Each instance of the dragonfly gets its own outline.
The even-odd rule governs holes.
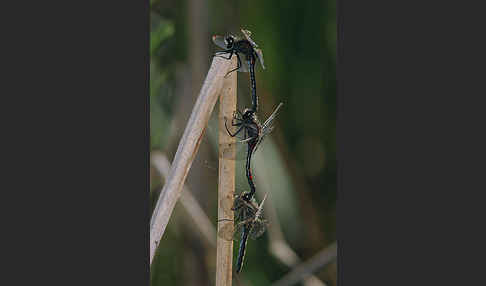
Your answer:
[[[232,132],[228,129],[227,120],[225,117],[225,127],[229,136],[238,138],[240,143],[247,143],[246,168],[246,176],[250,187],[250,191],[248,195],[250,201],[256,190],[251,170],[251,161],[252,155],[256,152],[266,136],[274,130],[274,121],[283,103],[280,103],[262,125],[254,112],[248,112],[248,108],[243,111],[236,110],[233,114],[231,122],[231,127],[236,129],[236,131]]]
[[[267,195],[266,193],[260,205],[257,204],[254,198],[250,198],[249,192],[244,192],[236,196],[232,210],[235,210],[235,225],[233,229],[231,223],[222,227],[218,233],[219,236],[224,239],[230,241],[234,239],[234,237],[241,236],[240,241],[236,266],[236,273],[240,273],[243,265],[248,238],[257,239],[265,232],[269,222],[263,218],[263,205]]]
[[[250,72],[250,77],[252,100],[252,108],[253,112],[256,112],[258,107],[258,99],[256,93],[256,84],[254,67],[257,58],[264,70],[265,68],[262,50],[258,48],[258,46],[251,38],[251,31],[243,29],[240,29],[244,36],[244,38],[240,38],[232,35],[223,36],[219,35],[215,35],[211,38],[215,44],[225,50],[216,52],[213,56],[231,59],[232,55],[236,54],[238,62],[236,68],[226,73],[226,76],[233,71]],[[240,53],[245,58],[243,63],[240,57]],[[224,57],[225,54],[229,54],[228,57]]]

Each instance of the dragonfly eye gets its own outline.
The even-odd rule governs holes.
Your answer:
[[[252,116],[254,113],[255,112],[251,109],[246,108],[244,111],[243,116],[244,118],[248,118],[252,117]]]
[[[229,36],[225,38],[225,42],[226,44],[228,49],[232,47],[233,45],[234,40],[233,39],[231,36]]]
[[[250,197],[248,193],[244,195],[243,198],[245,201],[249,201],[250,199]]]

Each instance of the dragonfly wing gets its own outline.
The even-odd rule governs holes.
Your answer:
[[[213,43],[220,47],[221,48],[225,49],[227,48],[226,46],[225,37],[220,35],[213,35],[212,38]]]
[[[251,36],[251,31],[245,29],[241,29],[241,31],[245,36],[247,39]]]
[[[226,223],[225,225],[221,227],[218,231],[218,236],[223,239],[228,241],[232,241],[234,236],[234,233],[235,231],[233,226],[232,223]]]
[[[262,133],[256,143],[254,149],[253,147],[252,154],[254,154],[258,149],[258,148],[264,140],[265,139],[267,134],[271,133],[272,129],[273,131],[273,126],[270,126],[272,127],[266,129],[262,131]]]
[[[251,39],[251,31],[243,29],[241,29],[241,31],[245,37],[251,44],[254,48],[259,46]]]
[[[253,218],[255,215],[257,210],[256,209],[251,203],[244,203],[244,205],[242,209],[242,221],[246,221],[249,219]]]
[[[268,128],[272,123],[276,116],[277,116],[280,109],[283,104],[284,103],[280,102],[276,109],[273,112],[267,119],[262,126],[263,131],[264,130]]]
[[[256,49],[256,48],[254,49],[257,55],[259,61],[262,66],[263,69],[265,69],[263,55],[263,53],[261,49]]]
[[[263,217],[263,205],[265,200],[267,196],[267,194],[266,193],[263,199],[258,207],[254,217],[251,223],[250,236],[253,240],[259,237],[265,232],[267,224],[268,224],[266,220]]]
[[[247,217],[247,215],[245,209],[246,207],[242,200],[237,197],[235,200],[233,209],[235,212],[235,223],[238,224],[244,221]]]
[[[263,53],[261,49],[258,49],[258,45],[251,39],[251,33],[249,30],[241,29],[241,31],[247,40],[250,42],[254,49],[257,55],[259,61],[262,66],[263,69],[265,69],[263,55]]]
[[[237,70],[240,72],[249,72],[250,70],[248,61],[246,60],[246,56],[240,53],[239,56],[241,63],[241,67]]]
[[[231,241],[236,239],[241,236],[242,231],[244,227],[244,223],[235,223],[237,224],[226,223],[225,225],[221,227],[218,231],[218,236],[223,239],[227,241]]]
[[[247,193],[243,192],[240,195],[236,196],[233,209],[235,212],[235,219],[237,224],[244,222],[245,222],[249,219],[255,216],[257,209],[251,202],[248,202],[241,198]]]
[[[263,234],[266,230],[268,224],[266,220],[261,220],[259,219],[255,221],[252,228],[250,232],[250,237],[255,240],[256,239],[263,235]]]
[[[232,239],[234,240],[238,240],[236,239],[240,238],[244,228],[243,225],[244,224],[239,224],[241,225],[235,225],[235,230],[234,230]]]
[[[267,135],[273,131],[274,127],[273,123],[283,103],[280,103],[274,111],[264,123],[261,129],[261,133],[253,151],[254,154],[258,148],[261,144]]]
[[[224,159],[238,161],[236,162],[246,161],[247,157],[247,152],[248,148],[246,143],[243,143],[237,142],[233,144],[226,144],[226,147],[220,146],[220,148],[224,148],[223,153],[223,155]],[[234,145],[235,149],[235,154],[234,156],[230,156],[231,153],[229,151],[231,147],[232,149]]]

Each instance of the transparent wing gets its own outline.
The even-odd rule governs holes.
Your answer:
[[[251,38],[251,31],[243,29],[241,29],[241,31],[247,40],[250,42],[254,49],[257,55],[259,61],[262,66],[263,69],[265,69],[264,63],[263,54],[262,50],[257,48],[258,46]]]
[[[250,231],[250,238],[255,239],[256,239],[263,235],[263,234],[266,230],[268,225],[268,221],[260,219],[257,219],[254,223],[252,228]]]
[[[220,47],[221,48],[226,49],[225,37],[220,35],[213,35],[212,38],[213,43]]]
[[[241,31],[245,37],[247,41],[248,40],[251,43],[253,47],[258,47],[258,46],[251,38],[251,31],[243,29],[241,29]]]
[[[256,212],[257,210],[257,206],[251,203],[249,203],[244,200],[239,196],[238,195],[235,199],[233,210],[235,211],[235,219],[236,223],[246,222],[255,217]]]
[[[237,142],[233,145],[234,144],[230,144],[232,145],[226,144],[226,146],[220,146],[220,148],[227,149],[223,150],[224,158],[228,160],[232,160],[240,162],[241,161],[246,161],[247,158],[248,146],[249,145],[244,142]],[[233,157],[225,154],[229,154],[231,154],[229,152],[227,153],[225,151],[232,147],[235,146],[236,152],[235,156]],[[219,163],[215,162],[214,165],[218,164]]]
[[[241,67],[237,70],[240,72],[249,72],[250,70],[249,64],[247,60],[246,61],[246,57],[242,54],[239,55],[241,62]]]
[[[263,55],[263,53],[261,49],[256,49],[256,48],[254,49],[257,55],[259,61],[262,66],[263,69],[265,69]]]
[[[242,224],[238,224],[240,225],[235,225],[235,230],[233,236],[233,240],[238,240],[240,238],[242,233],[244,229],[244,225]]]
[[[218,236],[223,239],[229,241],[233,240],[234,232],[234,228],[231,223],[227,223],[221,227],[218,231]]]
[[[243,228],[243,224],[235,224],[234,226],[230,223],[226,223],[218,232],[218,236],[223,239],[229,241],[231,241],[237,239],[241,234]]]
[[[263,124],[261,130],[261,134],[259,139],[256,144],[255,149],[254,147],[253,154],[257,150],[259,146],[263,141],[266,135],[267,135],[272,132],[274,128],[273,124],[275,119],[278,114],[280,109],[283,104],[284,103],[280,103],[277,107],[273,112],[267,119]]]
[[[244,192],[235,197],[232,209],[235,213],[234,214],[234,227],[232,223],[225,223],[218,231],[218,236],[228,241],[235,239],[240,236],[244,226],[250,224],[254,221],[258,207],[255,200],[248,202],[242,198]]]
[[[263,131],[264,130],[270,126],[271,126],[273,121],[278,114],[278,113],[280,109],[283,105],[282,101],[273,112],[267,119],[262,126]]]

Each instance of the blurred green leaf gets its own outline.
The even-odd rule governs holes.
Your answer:
[[[168,138],[168,134],[170,134],[169,129],[169,120],[166,114],[163,109],[157,101],[151,100],[150,108],[151,120],[150,125],[150,129],[151,137],[150,135],[151,143],[151,149],[158,149],[162,150],[166,143]]]
[[[157,27],[151,31],[150,36],[150,56],[153,56],[156,51],[157,51],[164,41],[174,35],[175,29],[173,23],[170,21],[165,20],[161,19]]]
[[[167,73],[163,71],[161,71],[159,67],[152,61],[151,60],[150,67],[150,95],[151,97],[159,95],[160,89],[165,82],[167,78]]]

